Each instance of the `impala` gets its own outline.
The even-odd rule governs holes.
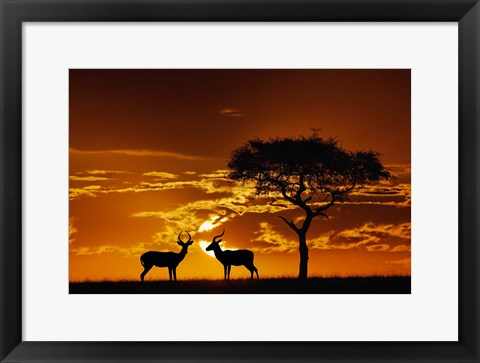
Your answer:
[[[206,249],[206,251],[213,251],[217,259],[223,264],[224,268],[224,279],[230,279],[231,266],[245,266],[249,270],[251,274],[251,278],[253,279],[253,273],[256,272],[257,279],[259,278],[257,269],[253,263],[254,257],[254,253],[249,250],[222,250],[219,244],[223,241],[220,238],[217,242],[217,238],[222,237],[225,232],[225,229],[221,234],[214,237],[210,245]]]
[[[184,258],[188,251],[188,247],[193,244],[190,234],[186,232],[189,238],[188,242],[183,242],[181,239],[182,230],[176,239],[178,239],[177,244],[182,247],[181,251],[177,253],[173,252],[167,252],[149,251],[145,253],[140,257],[140,261],[144,269],[140,276],[143,283],[145,276],[153,266],[162,267],[168,267],[170,282],[172,279],[172,274],[175,281],[177,280],[176,275],[176,268]]]

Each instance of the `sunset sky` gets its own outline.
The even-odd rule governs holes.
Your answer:
[[[260,276],[297,276],[299,261],[297,235],[278,217],[299,218],[302,212],[284,202],[251,197],[252,189],[229,181],[226,177],[226,167],[231,151],[253,138],[310,136],[312,128],[320,129],[319,136],[336,137],[347,150],[374,150],[380,152],[382,163],[398,178],[393,182],[354,190],[349,200],[328,210],[329,219],[315,219],[308,235],[310,252],[309,276],[410,274],[410,159],[410,70],[70,70],[69,100],[70,104],[70,216],[69,261],[71,281],[111,279],[138,279],[143,270],[138,257],[148,250],[180,252],[176,239],[180,231],[189,231],[195,241],[177,271],[177,278],[223,278],[223,265],[204,251],[206,244],[225,227],[222,248],[247,248],[253,251]],[[168,279],[168,269],[153,268],[145,279]],[[243,278],[251,275],[244,267],[232,267],[231,278]]]

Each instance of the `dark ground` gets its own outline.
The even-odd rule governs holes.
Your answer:
[[[254,280],[187,280],[172,282],[163,280],[142,282],[138,281],[110,281],[88,282],[75,282],[69,284],[69,294],[205,294],[411,294],[411,276],[388,276],[386,277],[340,277],[312,278],[302,281],[295,278],[277,278]]]

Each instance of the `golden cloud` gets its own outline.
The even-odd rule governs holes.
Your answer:
[[[404,258],[396,260],[390,260],[385,262],[386,264],[391,265],[397,265],[405,267],[409,267],[411,264],[411,258],[409,257],[405,257],[407,258]]]
[[[397,237],[403,239],[410,240],[411,232],[411,223],[391,224],[383,224],[367,223],[360,227],[361,228],[356,228],[339,232],[336,236],[343,237],[358,237],[362,238],[365,236],[372,236],[385,238],[388,237]]]
[[[390,246],[387,244],[377,244],[375,245],[365,245],[366,250],[370,252],[383,252],[388,251],[390,250]]]
[[[79,198],[83,196],[92,197],[96,197],[97,195],[93,192],[89,191],[88,189],[76,188],[70,188],[69,191],[69,198],[70,200],[74,200]]]
[[[219,112],[221,116],[226,117],[244,117],[246,116],[245,112],[246,110],[245,109],[233,108],[224,108],[219,111]]]
[[[353,190],[350,194],[350,200],[343,203],[348,204],[379,204],[390,205],[400,207],[410,207],[411,203],[411,184],[405,183],[394,183],[384,182],[377,185],[365,186]],[[377,199],[372,201],[372,198]]]
[[[132,174],[132,173],[127,171],[109,170],[86,170],[82,172],[78,172],[75,174],[79,174],[100,175],[121,174]]]
[[[101,181],[112,180],[111,178],[94,176],[70,176],[69,179],[73,181]]]
[[[410,252],[411,250],[411,246],[409,245],[398,245],[391,249],[391,252]]]
[[[74,154],[88,154],[92,155],[101,154],[109,154],[130,156],[137,157],[161,157],[177,159],[186,160],[197,160],[206,159],[206,157],[195,155],[190,155],[184,154],[165,151],[156,150],[138,149],[128,149],[106,150],[82,150],[70,148],[69,151]]]
[[[69,220],[69,244],[72,244],[75,240],[74,236],[78,231],[74,225],[74,218],[70,217]]]
[[[178,175],[167,172],[153,171],[151,172],[143,173],[144,176],[149,176],[156,177],[160,179],[174,179],[178,178]]]
[[[345,250],[363,248],[370,252],[410,252],[410,243],[411,223],[389,224],[381,224],[367,223],[362,226],[357,228],[343,230],[339,232],[331,231],[311,240],[308,242],[311,248],[325,250]],[[399,241],[403,241],[401,245],[395,245]]]
[[[82,188],[84,190],[101,190],[102,188],[102,186],[98,185],[89,185]]]
[[[219,169],[221,170],[217,170],[211,173],[209,173],[201,174],[200,176],[205,178],[216,179],[221,179],[226,181],[230,181],[227,179],[228,173],[230,171],[223,169]]]
[[[274,252],[285,252],[290,253],[298,250],[298,240],[292,239],[288,239],[280,233],[274,229],[272,225],[267,222],[262,222],[259,224],[260,230],[255,232],[256,238],[251,242],[255,242],[255,246],[251,248],[251,250],[266,254]]]
[[[139,256],[148,250],[152,250],[159,246],[153,243],[145,243],[137,243],[130,247],[124,247],[112,245],[110,244],[93,247],[81,246],[74,248],[70,248],[70,252],[78,256],[87,256],[107,254],[120,254],[124,255],[128,257],[135,257]]]

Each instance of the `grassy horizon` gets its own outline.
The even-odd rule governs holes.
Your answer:
[[[331,274],[317,274],[309,276],[307,279],[329,279],[334,278],[338,279],[355,278],[396,278],[400,277],[404,278],[406,277],[410,278],[411,274],[385,274],[380,273],[376,274],[353,274],[349,275]],[[104,283],[109,282],[113,283],[120,282],[140,282],[140,278],[121,277],[117,278],[106,277],[102,278],[88,278],[81,280],[70,280],[69,284],[92,283]],[[223,277],[216,278],[192,276],[188,276],[184,277],[177,277],[177,282],[184,281],[224,281]],[[261,276],[259,280],[269,280],[286,279],[299,280],[297,275],[291,274],[293,275],[271,275]],[[166,282],[170,281],[167,274],[164,278],[151,278],[153,279],[146,278],[144,282]],[[230,281],[235,280],[251,280],[247,277],[235,277],[231,276]]]
[[[114,281],[110,280],[98,281],[70,282],[69,287],[69,294],[194,294],[315,294],[411,294],[411,276],[398,276],[342,277],[311,277],[305,280],[300,280],[296,278],[265,278],[257,280],[246,279],[184,280],[173,281],[165,280],[152,280],[143,282],[132,280],[120,280]]]

